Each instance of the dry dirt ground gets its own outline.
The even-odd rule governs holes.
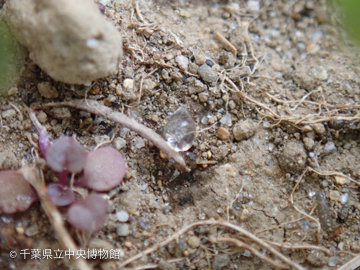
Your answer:
[[[80,235],[67,225],[71,235],[81,248],[118,249],[119,259],[88,259],[93,269],[250,269],[292,268],[301,269],[338,269],[360,252],[360,208],[358,183],[360,179],[359,108],[359,67],[356,63],[357,49],[343,39],[344,33],[335,27],[324,1],[288,0],[236,0],[223,2],[199,0],[183,1],[138,1],[118,0],[98,8],[123,32],[124,58],[116,75],[94,82],[90,87],[64,84],[54,81],[28,60],[21,70],[21,82],[9,97],[1,98],[0,155],[0,169],[18,169],[22,159],[32,162],[32,141],[37,141],[37,135],[25,109],[26,105],[37,109],[37,116],[53,139],[63,135],[74,136],[90,150],[100,143],[113,139],[112,143],[125,157],[128,169],[126,178],[120,187],[105,194],[109,204],[108,220],[103,230],[90,236]],[[149,141],[105,118],[75,109],[63,108],[43,108],[43,104],[86,97],[103,103],[116,111],[121,111],[161,134],[169,117],[181,106],[185,106],[197,124],[197,138],[192,148],[183,153],[191,172],[182,172]],[[66,259],[37,260],[18,256],[15,260],[9,257],[10,250],[33,249],[61,249],[47,218],[39,203],[34,203],[28,211],[12,215],[0,214],[0,269],[69,269]],[[38,83],[49,82],[47,91],[56,91],[60,97],[51,99],[37,89]],[[130,214],[128,222],[120,222],[115,213],[123,209]],[[44,169],[47,181],[53,181],[57,177]],[[145,253],[140,253],[169,238],[168,242]],[[131,262],[125,262],[137,254],[141,254]]]

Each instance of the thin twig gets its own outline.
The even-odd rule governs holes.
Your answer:
[[[63,219],[57,208],[53,204],[47,192],[47,189],[44,182],[43,177],[42,171],[38,170],[34,167],[30,167],[23,163],[21,171],[24,177],[36,190],[41,202],[42,207],[47,215],[52,226],[63,249],[68,250],[72,250],[73,254],[77,254],[78,249],[75,243],[67,231],[64,226]],[[84,259],[80,257],[71,261],[76,265],[76,268],[83,270],[90,270],[92,269]]]
[[[122,269],[122,268],[130,263],[139,259],[146,255],[151,253],[167,245],[171,242],[177,239],[184,233],[192,228],[196,226],[203,225],[218,225],[227,227],[241,233],[254,242],[258,244],[264,248],[268,250],[280,259],[296,269],[301,270],[305,269],[287,257],[274,248],[270,245],[265,242],[251,233],[240,227],[236,225],[226,222],[211,220],[202,221],[196,222],[187,226],[175,233],[171,236],[162,242],[158,243],[151,247],[147,249],[128,259],[124,262],[118,264],[118,269]]]
[[[288,266],[281,264],[280,264],[276,262],[270,258],[264,255],[252,246],[248,245],[243,242],[239,240],[234,238],[225,237],[221,237],[216,241],[221,242],[229,242],[234,244],[239,247],[244,248],[248,250],[258,257],[262,260],[267,262],[274,266],[275,268],[284,269],[288,269]]]
[[[135,120],[128,117],[122,113],[113,111],[111,108],[105,106],[94,100],[72,100],[68,102],[56,103],[49,103],[42,106],[47,107],[71,107],[87,111],[94,114],[105,117],[115,122],[120,124],[125,127],[129,128],[150,141],[180,165],[183,170],[189,171],[181,154],[172,149],[163,138],[151,129],[139,123]]]
[[[315,218],[306,213],[300,209],[294,204],[293,195],[297,187],[300,183],[303,178],[308,171],[310,167],[307,167],[303,172],[296,183],[296,184],[293,189],[290,195],[290,201],[293,206],[295,210],[312,220],[317,224],[317,227],[318,239],[320,238],[321,230],[321,225],[319,221]]]
[[[278,243],[263,239],[263,241],[264,241],[270,244],[281,248],[290,249],[303,249],[314,250],[318,250],[322,251],[328,255],[331,256],[333,255],[331,251],[323,247],[307,244],[300,245],[289,243]]]
[[[140,11],[139,4],[138,6],[138,1],[136,0],[134,0],[136,13],[140,21],[144,23],[145,21]]]
[[[237,49],[222,35],[218,32],[215,33],[215,38],[222,44],[225,49],[229,51],[236,57],[237,55]]]

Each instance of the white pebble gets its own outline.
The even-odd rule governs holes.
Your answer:
[[[119,210],[121,211],[116,212],[116,216],[118,221],[123,222],[127,222],[129,218],[129,214],[124,210]]]
[[[132,79],[125,79],[123,83],[124,88],[132,90],[134,87],[134,80]]]
[[[259,1],[255,0],[251,0],[247,2],[247,9],[250,11],[259,11],[260,9],[260,5]]]

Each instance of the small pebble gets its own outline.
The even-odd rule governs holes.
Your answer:
[[[348,193],[345,193],[341,195],[340,200],[341,203],[344,204],[348,201],[349,195]]]
[[[247,220],[249,217],[250,213],[248,209],[243,209],[242,213],[241,214],[239,219],[241,220],[239,221],[243,221],[242,222]]]
[[[132,90],[134,87],[134,80],[132,79],[125,79],[123,83],[123,86],[124,88]]]
[[[199,101],[203,103],[206,102],[207,102],[209,96],[207,92],[203,92],[198,95],[199,97]]]
[[[117,211],[116,214],[117,220],[121,222],[127,222],[129,218],[129,216],[128,212],[124,210],[119,210],[121,211]]]
[[[25,234],[28,236],[33,236],[38,234],[39,233],[39,229],[37,225],[35,224],[31,226],[25,230]]]
[[[240,121],[236,124],[235,125],[233,129],[233,133],[236,140],[239,141],[247,139],[254,135],[256,131],[256,125],[253,120],[248,119],[246,120],[242,120]]]
[[[206,64],[204,64],[200,66],[199,70],[199,74],[203,80],[204,81],[209,83],[214,82],[217,80],[217,73],[210,67]]]
[[[326,131],[324,125],[320,123],[316,123],[318,124],[313,124],[312,126],[314,131],[318,134],[321,135],[325,133]]]
[[[46,98],[55,98],[59,97],[59,94],[56,88],[49,82],[42,82],[37,85],[37,87],[41,95],[42,96]]]
[[[23,227],[17,227],[15,228],[17,233],[21,235],[24,234],[25,230]]]
[[[8,95],[11,96],[17,93],[18,93],[18,88],[17,87],[13,87],[8,90]]]
[[[1,114],[2,117],[8,119],[13,117],[18,113],[13,109],[8,109],[10,110],[3,111]]]
[[[116,228],[116,232],[118,236],[128,236],[130,233],[130,225],[126,223],[120,223],[118,224],[117,224]]]
[[[126,144],[126,140],[122,138],[119,137],[117,138],[113,141],[113,146],[114,144],[115,149],[119,150],[123,148]]]
[[[313,130],[311,126],[309,125],[304,125],[306,126],[302,127],[301,131],[304,133],[309,132]]]
[[[195,63],[199,66],[203,65],[205,63],[206,59],[205,55],[201,53],[195,56]]]
[[[255,11],[255,12],[260,10],[260,5],[259,1],[255,0],[251,0],[247,2],[247,9],[250,11]]]
[[[196,236],[192,236],[188,238],[187,243],[191,248],[196,248],[200,246],[200,239]]]
[[[339,191],[333,190],[332,189],[329,193],[330,200],[335,201],[339,201],[341,196]]]
[[[135,140],[135,144],[134,144],[136,148],[140,149],[141,148],[145,146],[144,140],[140,137],[137,137]]]
[[[52,111],[54,115],[55,118],[60,119],[70,119],[71,117],[71,113],[69,109],[67,108],[63,107],[61,108],[54,108]]]
[[[178,65],[180,69],[180,70],[185,71],[187,71],[189,63],[189,59],[185,56],[184,55],[180,55],[176,57],[175,60]]]
[[[327,71],[324,67],[320,66],[319,67],[315,67],[311,70],[312,76],[313,78],[318,79],[324,81],[326,81],[328,79],[328,75]]]
[[[230,133],[226,128],[222,127],[220,127],[219,129],[218,127],[217,134],[218,138],[222,140],[225,140],[229,139],[230,135]]]
[[[334,266],[335,266],[341,262],[341,258],[338,256],[332,256],[334,257],[330,257],[328,263],[328,265],[333,267]]]
[[[333,177],[335,178],[335,183],[338,185],[344,185],[348,182],[346,178],[341,176],[337,176]]]
[[[325,145],[323,151],[325,155],[326,153],[326,155],[330,154],[336,150],[336,147],[334,143],[332,142],[327,142]]]
[[[47,121],[47,114],[45,112],[41,111],[39,111],[36,116],[40,123],[45,124]]]
[[[220,270],[222,269],[230,263],[230,259],[228,254],[219,254],[215,256],[212,264],[212,268],[215,270]]]

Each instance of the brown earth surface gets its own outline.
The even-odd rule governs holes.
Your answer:
[[[35,108],[38,119],[53,139],[63,135],[74,136],[89,150],[107,141],[122,153],[127,163],[126,178],[118,188],[103,194],[109,205],[109,215],[104,229],[91,235],[80,234],[66,224],[67,229],[80,248],[118,249],[119,259],[87,259],[93,269],[271,269],[276,266],[298,269],[338,269],[360,252],[360,207],[358,186],[360,181],[359,99],[360,83],[357,49],[343,39],[344,34],[334,24],[325,1],[248,0],[218,1],[195,0],[187,1],[140,1],[120,0],[99,7],[123,35],[124,57],[115,75],[96,81],[90,86],[70,85],[54,81],[29,60],[21,70],[21,83],[11,90],[11,96],[0,98],[0,169],[20,169],[22,160],[33,162],[33,148],[38,136],[25,107]],[[183,172],[148,140],[106,118],[73,108],[43,108],[44,103],[66,101],[85,97],[102,103],[114,110],[122,112],[161,134],[169,118],[180,106],[185,106],[197,124],[196,143],[183,154],[191,171]],[[9,257],[9,251],[62,249],[40,203],[34,203],[25,213],[0,214],[0,269],[69,269],[67,259],[25,259],[20,253],[14,260]],[[124,210],[130,215],[127,222],[118,222],[116,211]],[[48,183],[57,177],[45,166],[44,172]],[[138,254],[137,258],[125,265],[125,261]],[[169,239],[162,247],[155,245]]]

